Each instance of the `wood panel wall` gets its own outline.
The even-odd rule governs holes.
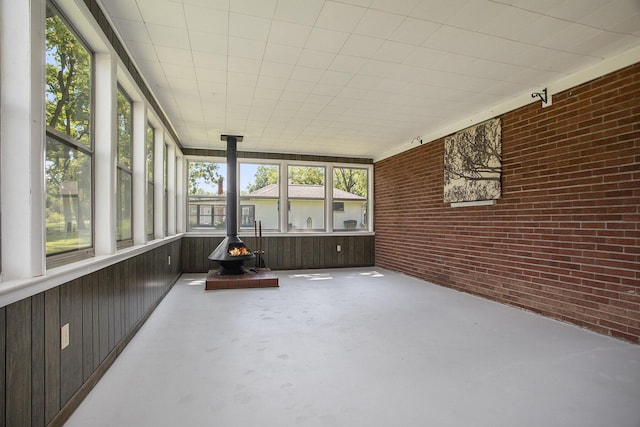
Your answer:
[[[62,425],[178,278],[181,273],[180,256],[182,240],[178,240],[7,306],[0,309],[0,412],[0,427]],[[70,345],[61,351],[61,326],[69,322]],[[168,256],[172,258],[171,266],[167,264]]]
[[[319,162],[344,163],[358,165],[368,165],[373,164],[373,158],[362,158],[331,156],[284,153],[251,152],[239,150],[237,154],[238,159],[248,159],[281,160],[298,161]],[[219,157],[226,158],[226,150],[222,149],[223,150],[184,148],[182,153],[185,155],[207,157]]]
[[[372,266],[375,262],[375,235],[344,235],[335,234],[324,236],[263,236],[263,246],[267,266],[273,270],[282,270]],[[224,237],[200,237],[184,236],[183,241],[182,259],[183,273],[206,273],[209,269],[218,269],[218,263],[206,259],[210,252],[214,250]],[[252,250],[257,250],[255,237],[241,237],[245,244]],[[340,253],[336,249],[338,245],[342,246]]]

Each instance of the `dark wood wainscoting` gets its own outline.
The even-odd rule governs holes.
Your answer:
[[[375,265],[375,235],[341,235],[335,234],[324,236],[285,236],[263,237],[263,246],[267,266],[273,270],[307,269],[324,268],[368,266]],[[210,261],[206,258],[222,240],[223,236],[207,237],[185,236],[183,240],[182,260],[183,272],[196,273],[205,273],[209,270],[218,268],[217,262]],[[257,250],[255,237],[241,237],[250,249]],[[339,244],[341,251],[336,250]]]
[[[181,274],[180,256],[182,240],[177,240],[147,252],[7,306],[0,309],[0,391],[0,426],[30,426],[61,425],[93,386]],[[69,324],[70,345],[61,351],[61,326]],[[168,265],[168,255],[173,261]]]

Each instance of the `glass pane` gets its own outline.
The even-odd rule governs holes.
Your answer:
[[[147,208],[146,223],[146,234],[151,238],[153,238],[154,230],[154,183],[147,183],[147,203],[146,210]]]
[[[117,239],[118,241],[130,239],[132,238],[132,178],[131,174],[118,168],[117,172],[118,188],[117,206],[116,229]]]
[[[263,230],[279,230],[279,177],[280,169],[278,165],[246,163],[240,163],[240,188],[241,220],[240,225],[241,229],[252,229],[256,226],[254,221],[260,221]]]
[[[212,225],[212,220],[211,209],[202,209],[200,212],[198,219],[198,225],[208,226]]]
[[[125,168],[131,170],[132,124],[132,112],[131,103],[121,90],[117,90],[117,111],[118,143],[117,148],[118,164]]]
[[[189,195],[209,195],[226,196],[225,178],[226,176],[226,164],[215,162],[189,162]]]
[[[213,162],[189,162],[188,190],[189,218],[189,229],[206,228],[226,229],[226,193],[225,180],[227,168],[225,163]]]
[[[241,227],[248,228],[255,227],[256,223],[255,214],[255,205],[241,205]]]
[[[46,254],[50,255],[79,249],[92,247],[92,165],[90,156],[50,137],[47,137],[45,166],[46,184],[46,211],[45,215],[46,229]]]
[[[325,227],[325,167],[289,166],[288,173],[288,229],[291,231],[324,231]]]
[[[222,229],[226,228],[226,204],[217,204],[219,205],[214,205],[214,213],[213,217],[214,225],[218,228],[222,228]]]
[[[153,181],[153,176],[154,170],[153,166],[154,162],[154,129],[149,125],[147,128],[146,149],[147,163],[147,181]]]
[[[189,228],[196,225],[198,220],[198,206],[194,204],[190,205],[189,206]]]
[[[91,146],[91,56],[88,52],[61,19],[56,10],[48,4],[47,8],[46,29],[46,66],[45,105],[47,126],[72,137],[79,142],[87,146]]]
[[[333,210],[333,226],[334,230],[346,230],[367,231],[368,179],[367,169],[347,168],[333,168],[333,197],[334,201]]]
[[[163,203],[163,220],[164,218],[163,229],[164,235],[167,236],[168,234],[168,179],[168,146],[165,144],[163,148]]]

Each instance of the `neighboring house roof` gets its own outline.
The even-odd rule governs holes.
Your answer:
[[[290,184],[288,187],[288,198],[324,199],[324,186],[318,185],[306,185]],[[279,188],[278,184],[270,184],[242,197],[252,197],[275,198],[279,197]],[[366,200],[366,198],[340,189],[334,188],[333,191],[333,198],[340,200]]]

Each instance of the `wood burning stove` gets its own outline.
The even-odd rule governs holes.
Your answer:
[[[246,273],[242,266],[244,262],[255,258],[255,256],[237,235],[237,190],[236,180],[237,158],[237,142],[242,140],[243,136],[225,135],[221,135],[221,140],[227,142],[227,209],[226,219],[227,231],[227,237],[209,254],[208,259],[219,262],[221,268],[216,274],[223,275],[237,275]]]

